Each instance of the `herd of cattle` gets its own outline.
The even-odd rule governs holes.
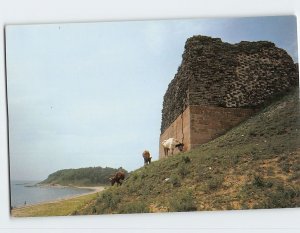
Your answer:
[[[164,149],[164,155],[167,156],[168,156],[170,150],[172,156],[176,147],[179,151],[182,152],[185,145],[178,140],[174,138],[170,138],[168,139],[163,141],[162,144],[162,145]],[[122,185],[122,182],[125,178],[125,173],[122,171],[117,171],[114,176],[109,178],[112,186],[116,183],[118,184],[116,185]],[[152,158],[149,151],[147,150],[145,150],[142,154],[142,155],[144,159],[144,165],[147,165],[151,163],[151,160]]]

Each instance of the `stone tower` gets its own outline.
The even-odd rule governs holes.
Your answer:
[[[160,158],[164,157],[161,142],[166,139],[173,137],[181,141],[185,144],[185,150],[189,150],[196,146],[207,142],[221,135],[244,120],[248,118],[260,108],[265,102],[270,100],[276,96],[285,93],[298,84],[298,68],[286,51],[276,47],[273,43],[265,41],[253,42],[247,42],[243,41],[237,44],[224,43],[218,38],[214,38],[203,36],[193,36],[186,41],[185,48],[182,58],[182,62],[178,69],[177,73],[169,85],[164,97],[162,113],[162,117],[160,141]]]

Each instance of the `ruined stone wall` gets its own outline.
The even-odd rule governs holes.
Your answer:
[[[188,39],[186,43],[182,61],[177,73],[169,85],[164,98],[162,114],[161,134],[165,131],[186,108],[191,105],[227,107],[230,108],[255,108],[277,95],[282,94],[298,84],[298,70],[291,57],[282,49],[277,48],[273,43],[264,41],[256,42],[242,42],[235,44],[223,43],[221,39],[202,36],[195,36]]]
[[[237,108],[232,108],[209,106],[189,106],[190,112],[190,133],[189,150],[201,144],[206,143],[222,135],[228,131],[228,130],[237,125],[254,114],[257,110],[253,109]]]
[[[179,140],[184,143],[184,151],[188,151],[193,148],[199,145],[207,142],[218,137],[250,116],[256,111],[255,109],[233,108],[229,108],[210,106],[195,106],[188,106],[185,111],[181,114],[177,118],[164,132],[160,137],[159,157],[160,159],[165,157],[162,142],[167,139],[171,137],[175,138]],[[179,153],[179,150],[175,148],[174,153],[175,154]]]
[[[282,49],[276,47],[273,43],[264,41],[256,42],[242,42],[235,44],[223,43],[221,39],[202,36],[195,36],[187,40],[182,58],[182,62],[174,78],[169,85],[164,97],[162,113],[162,118],[160,142],[160,158],[164,157],[161,141],[173,137],[181,141],[185,144],[185,150],[189,150],[197,145],[205,143],[223,134],[227,131],[252,115],[265,103],[278,95],[282,95],[299,84],[298,77],[298,65],[293,63],[292,58]]]

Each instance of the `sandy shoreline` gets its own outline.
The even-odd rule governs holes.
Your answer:
[[[41,185],[45,187],[62,188],[73,188],[84,189],[88,189],[91,191],[86,193],[80,194],[78,194],[61,198],[53,200],[45,201],[37,203],[32,204],[28,204],[24,206],[21,206],[13,208],[13,210],[20,210],[28,208],[45,204],[57,203],[57,202],[69,200],[75,198],[100,192],[104,190],[105,188],[105,186],[85,186],[87,187],[79,186],[67,186],[57,185],[53,186],[47,185]]]

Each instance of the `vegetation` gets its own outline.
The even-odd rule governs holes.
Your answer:
[[[170,200],[169,207],[170,205],[170,211],[180,212],[193,211],[197,210],[197,208],[194,197],[193,196],[193,192],[190,190],[186,190],[176,194],[176,196],[172,197]]]
[[[26,217],[47,216],[64,216],[74,214],[72,215],[76,214],[76,209],[78,209],[82,208],[90,201],[96,198],[97,198],[98,193],[93,193],[70,199],[41,204],[29,206],[18,208],[12,210],[12,216],[17,217]]]
[[[48,206],[49,212],[51,208],[56,209],[55,215],[66,215],[72,213],[73,215],[92,214],[165,212],[174,211],[226,210],[237,209],[272,208],[300,207],[300,148],[299,144],[300,134],[299,99],[298,88],[282,98],[265,107],[261,112],[234,128],[224,135],[187,153],[183,153],[153,162],[130,173],[122,186],[113,186],[99,193],[89,197],[71,208],[62,206],[56,207]],[[55,175],[49,176],[47,183],[56,182],[59,179],[52,179]],[[34,214],[41,217],[46,213],[35,210]],[[26,216],[35,216],[30,211]],[[66,175],[68,181],[73,180]],[[65,183],[65,180],[59,182]]]
[[[212,210],[265,208],[300,207],[300,152],[299,143],[300,135],[299,101],[298,88],[287,95],[267,106],[259,113],[220,137],[189,152],[176,155],[154,162],[131,173],[128,178],[121,187],[112,187],[100,193],[98,197],[91,201],[83,208],[77,210],[77,214],[133,213],[179,211]]]
[[[49,175],[47,179],[39,183],[42,184],[53,184],[65,185],[82,186],[97,186],[108,185],[109,183],[109,177],[110,177],[116,173],[116,172],[121,169],[126,173],[128,172],[122,168],[117,169],[106,167],[107,168],[97,167],[87,167],[89,168],[70,169],[66,169],[57,171]]]

